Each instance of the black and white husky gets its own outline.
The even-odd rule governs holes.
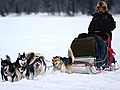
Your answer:
[[[42,74],[46,71],[46,61],[44,56],[39,53],[34,53],[32,52],[27,54],[23,53],[22,55],[19,53],[18,57],[16,61],[17,62],[11,63],[11,58],[7,55],[6,54],[6,58],[5,60],[1,59],[1,72],[2,80],[4,81],[8,81],[8,77],[10,77],[12,82],[21,80],[23,78],[27,77],[27,79],[32,79],[30,78],[34,79],[34,77],[35,77]]]
[[[22,56],[19,52],[18,57],[15,63],[15,67],[18,75],[18,80],[19,80],[26,77],[27,63],[27,59],[25,55],[25,54],[24,52]]]
[[[22,58],[24,57],[21,57],[17,58],[16,62],[12,63],[11,62],[11,58],[7,55],[6,54],[6,59],[5,60],[1,59],[1,72],[2,80],[4,81],[8,81],[8,77],[10,77],[12,82],[21,80],[25,75],[23,74],[25,70],[26,62],[27,61]]]
[[[27,60],[27,66],[28,64],[27,69],[26,75],[27,79],[35,79],[33,78],[39,75],[43,75],[41,74],[45,73],[46,69],[46,61],[44,56],[39,53],[35,53],[31,52],[31,53],[26,54]]]
[[[7,55],[6,54],[6,59],[5,60],[1,59],[1,72],[2,80],[4,81],[8,81],[8,78],[9,76],[13,79],[15,75],[14,70],[15,72],[15,67],[11,64],[11,60],[9,56]]]

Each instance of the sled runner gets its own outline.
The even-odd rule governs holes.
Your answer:
[[[99,36],[86,34],[87,33],[81,33],[83,34],[79,34],[79,36],[72,41],[71,45],[71,49],[75,58],[73,65],[73,72],[78,73],[95,73],[99,72],[103,70],[113,70],[113,65],[115,65],[116,61],[115,62],[114,54],[115,54],[110,45],[111,44],[109,38],[106,44]]]
[[[76,73],[96,73],[96,70],[94,66],[94,62],[95,58],[93,57],[76,57],[73,64],[73,72]]]

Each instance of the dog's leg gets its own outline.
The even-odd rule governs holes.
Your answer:
[[[26,75],[27,79],[29,79],[33,78],[34,74],[34,67],[31,66],[33,65],[29,65],[27,68]]]
[[[4,80],[7,81],[8,81],[8,77],[4,75]]]
[[[34,78],[34,74],[32,72],[31,77],[33,81]]]
[[[35,71],[33,66],[32,65],[30,69],[32,81],[34,79]]]
[[[73,73],[73,66],[71,64],[71,73]]]
[[[3,82],[4,80],[4,74],[2,68],[1,70],[1,74]]]
[[[31,68],[27,67],[26,75],[27,79],[29,79],[30,73],[30,69]]]
[[[8,79],[6,75],[5,77],[3,70],[1,68],[1,74],[3,82],[4,81],[8,81]]]
[[[12,77],[12,82],[16,81],[14,80],[16,76],[17,79],[17,76],[15,72]]]
[[[25,70],[22,74],[22,78],[25,78],[26,76],[27,70]]]
[[[59,72],[65,73],[66,69],[64,63],[61,67],[61,71]]]
[[[45,67],[44,65],[43,67],[41,67],[40,75],[44,74],[46,72]]]
[[[57,72],[56,68],[53,67],[52,71],[50,72],[54,73],[56,70]]]
[[[70,75],[73,71],[72,65],[69,65],[68,68],[68,72]]]
[[[16,71],[17,81],[21,80],[22,79],[22,75],[17,69]]]
[[[8,81],[8,76],[2,75],[2,80],[4,81]]]
[[[35,69],[31,68],[29,74],[29,79],[33,79],[32,80],[34,79],[34,73],[35,75],[34,70]]]

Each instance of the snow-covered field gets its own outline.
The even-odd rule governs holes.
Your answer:
[[[33,15],[27,16],[21,15],[23,16],[14,16],[0,17],[0,58],[1,58],[5,59],[5,55],[9,55],[14,63],[14,60],[15,62],[18,55],[18,53],[29,52],[39,52],[45,55],[46,59],[50,62],[46,64],[50,67],[51,63],[51,60],[53,56],[63,56],[67,57],[67,51],[73,39],[79,35],[77,34],[83,33],[87,33],[87,29],[92,18],[93,17],[87,16],[67,17],[51,16],[53,17],[47,16]],[[103,72],[99,74],[95,75],[87,74],[74,74],[76,73],[70,74],[55,72],[56,73],[51,72],[51,68],[50,70],[47,70],[47,71],[44,75],[36,77],[34,80],[31,80],[23,79],[17,82],[12,83],[8,81],[9,82],[3,82],[0,78],[0,90],[51,90],[102,90],[120,90],[120,70],[109,72]],[[117,26],[113,33],[112,47],[116,53],[116,58],[120,63],[120,43],[119,45],[120,39],[120,15],[116,15],[118,16],[114,16]]]

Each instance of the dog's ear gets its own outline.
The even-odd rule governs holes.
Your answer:
[[[54,58],[60,58],[60,56],[56,56],[52,58],[56,59]]]
[[[18,54],[18,58],[20,58],[21,54],[19,52]]]
[[[11,58],[7,55],[6,54],[7,61],[11,62]]]
[[[23,56],[25,57],[25,52],[23,52]]]
[[[1,61],[3,61],[2,57],[1,59],[0,57]]]
[[[61,57],[58,58],[61,60],[63,60],[63,58]]]

